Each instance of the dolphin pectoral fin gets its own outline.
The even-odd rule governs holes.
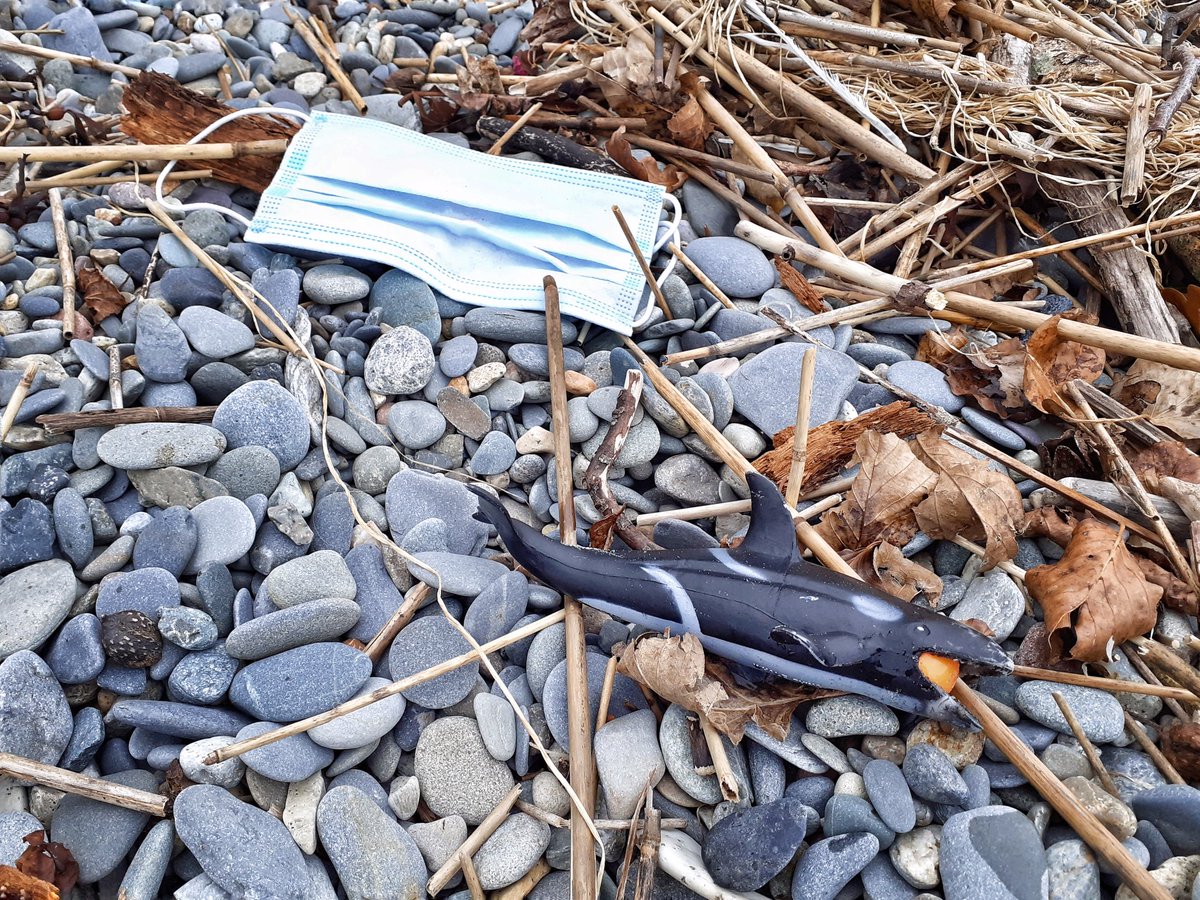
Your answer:
[[[837,660],[823,650],[822,646],[796,630],[784,625],[777,625],[770,633],[771,641],[787,647],[802,647],[819,665],[831,667],[837,665]]]
[[[792,518],[782,496],[772,481],[759,473],[750,473],[746,476],[751,496],[751,520],[747,533],[739,551],[754,555],[771,568],[783,573],[800,559]]]

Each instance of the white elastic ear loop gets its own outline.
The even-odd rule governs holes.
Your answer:
[[[657,253],[670,242],[678,242],[679,230],[682,217],[682,211],[679,201],[670,193],[664,193],[664,203],[672,208],[672,216],[662,236],[656,240],[652,248],[652,255]],[[652,315],[655,308],[654,302],[649,300],[644,310],[633,322],[633,329],[637,330],[647,323]],[[660,289],[669,275],[673,272],[676,262],[673,254],[661,273],[655,280]]]
[[[237,220],[248,229],[251,225],[251,221],[235,211],[215,204],[200,202],[186,204],[174,198],[164,196],[163,191],[165,180],[179,160],[170,160],[161,171],[155,183],[155,200],[165,208],[175,211],[187,212],[204,209],[212,210]],[[309,115],[300,111],[279,107],[267,107],[237,110],[223,116],[204,128],[186,142],[187,145],[195,144],[234,119],[252,115],[283,115],[301,119],[306,123],[312,120]]]

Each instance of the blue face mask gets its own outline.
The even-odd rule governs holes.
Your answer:
[[[279,169],[247,227],[245,240],[270,246],[380,262],[409,272],[452,299],[475,305],[538,310],[544,307],[543,278],[552,274],[558,286],[562,313],[627,335],[653,311],[643,273],[611,209],[619,205],[644,257],[648,258],[671,237],[670,231],[656,241],[664,196],[679,209],[661,187],[629,178],[484,154],[380,121],[319,112],[312,114],[290,144]],[[199,140],[231,118],[226,116],[199,134]],[[177,209],[197,209],[200,205],[172,204]],[[287,113],[265,109],[243,113]]]

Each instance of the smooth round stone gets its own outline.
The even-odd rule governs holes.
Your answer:
[[[378,740],[393,729],[402,716],[405,708],[405,698],[400,695],[393,695],[333,721],[310,729],[308,733],[312,740],[319,745],[335,750],[359,748]],[[390,680],[383,678],[370,678],[355,696],[361,696],[390,685]]]
[[[825,834],[831,837],[841,834],[868,832],[874,835],[879,841],[881,849],[887,850],[895,840],[895,832],[888,828],[875,813],[870,803],[862,797],[849,794],[837,793],[828,801],[824,810],[823,827]]]
[[[49,840],[68,846],[79,868],[79,879],[82,884],[94,883],[115,870],[133,846],[150,818],[151,814],[68,793],[57,806],[50,821]],[[143,791],[157,792],[158,781],[153,772],[135,769],[106,776],[105,781]]]
[[[936,888],[940,884],[939,869],[941,826],[933,825],[916,829],[900,836],[889,850],[888,858],[893,869],[903,880],[907,887],[926,889]]]
[[[414,756],[414,772],[420,784],[422,798],[433,813],[440,817],[459,815],[471,826],[478,825],[504,797],[513,786],[513,776],[508,766],[494,759],[487,751],[475,722],[467,717],[449,716],[432,721],[421,734]]]
[[[440,439],[445,433],[447,425],[445,418],[435,405],[422,400],[402,400],[393,404],[387,415],[388,429],[403,446],[411,450],[418,450],[428,448]]]
[[[385,505],[390,530],[395,541],[401,542],[410,529],[426,519],[438,518],[446,522],[450,539],[449,550],[456,553],[470,554],[486,540],[491,527],[473,518],[479,506],[476,498],[462,483],[440,476],[436,476],[408,469],[396,474],[389,482]]]
[[[656,487],[687,505],[701,505],[719,502],[720,476],[709,464],[697,456],[685,454],[668,458],[657,466],[654,473],[654,483]]]
[[[190,348],[183,332],[160,307],[148,304],[138,309],[136,337],[134,348],[137,357],[139,371],[146,377],[158,382],[171,383],[183,381],[186,377]]]
[[[542,702],[547,726],[556,741],[564,747],[569,746],[569,734],[567,718],[567,663],[565,659],[556,666],[547,679],[542,692]],[[613,681],[609,710],[613,715],[647,707],[645,698],[635,683],[625,675],[618,674]],[[608,657],[598,652],[588,652],[585,657],[590,715],[589,721],[595,721],[598,714]]]
[[[370,290],[369,309],[380,311],[380,321],[393,327],[409,326],[421,333],[432,342],[438,341],[441,331],[441,317],[433,291],[420,278],[395,268],[381,276]]]
[[[852,358],[864,366],[872,369],[880,364],[889,365],[911,359],[911,353],[886,344],[868,343],[852,343],[845,352]]]
[[[427,823],[415,822],[408,827],[408,833],[416,843],[424,859],[428,871],[435,872],[450,859],[466,839],[468,831],[465,821],[460,816],[451,816]],[[417,783],[414,777],[410,782],[416,788]]]
[[[1094,855],[1085,843],[1079,840],[1064,840],[1051,845],[1046,851],[1047,867],[1051,896],[1081,900],[1101,900],[1100,872]]]
[[[310,430],[307,416],[299,402],[283,387],[275,381],[251,381],[230,393],[219,405],[213,417],[213,426],[223,434],[231,449],[255,445],[264,447],[275,455],[282,471],[291,471],[309,452]]]
[[[172,700],[203,705],[211,705],[223,701],[238,667],[238,661],[226,654],[223,643],[219,642],[208,650],[190,652],[171,668],[168,683],[168,695]],[[152,670],[152,677],[161,677],[159,673]],[[163,650],[165,660],[169,651]]]
[[[334,550],[321,550],[284,563],[271,570],[264,581],[263,585],[267,595],[275,606],[281,608],[291,608],[313,601],[326,598],[354,599],[357,593],[356,583],[344,558]]]
[[[965,407],[965,399],[953,393],[950,388],[945,376],[941,371],[925,362],[913,360],[906,360],[890,365],[886,376],[890,382],[953,414],[959,413]]]
[[[371,291],[371,280],[364,274],[348,266],[337,264],[326,264],[310,268],[304,275],[302,285],[304,293],[311,299],[321,304],[335,306],[363,299]]]
[[[828,739],[833,739],[856,735],[895,735],[900,728],[896,714],[886,706],[867,698],[849,695],[816,701],[810,708],[805,723],[808,730]]]
[[[948,322],[935,320],[927,316],[898,316],[887,319],[862,325],[865,330],[882,335],[901,335],[917,337],[922,335],[929,331],[947,331],[952,325]]]
[[[36,817],[22,810],[9,810],[0,813],[0,865],[13,866],[20,855],[27,849],[28,845],[24,842],[23,837],[33,831],[42,830],[43,825]]]
[[[493,757],[500,761],[507,761],[514,756],[516,745],[516,720],[512,708],[505,698],[481,692],[474,697],[473,704],[476,721],[486,748]]]
[[[1094,742],[1104,744],[1119,740],[1124,731],[1124,716],[1119,701],[1110,694],[1095,689],[1037,681],[1026,681],[1017,689],[1016,702],[1021,711],[1035,721],[1062,734],[1071,735],[1071,730],[1052,695],[1059,692],[1075,714],[1084,733]]]
[[[421,565],[412,562],[408,563],[409,572],[417,579],[433,587],[440,586],[443,591],[460,596],[474,597],[481,593],[487,586],[506,575],[510,570],[502,564],[492,560],[453,553],[431,551],[417,554],[415,558]]]
[[[969,793],[968,786],[948,756],[932,744],[920,743],[908,748],[903,765],[903,773],[912,792],[917,796],[932,803],[962,806],[967,801]]]
[[[44,658],[61,684],[82,684],[95,678],[105,666],[105,656],[101,641],[101,621],[93,614],[82,614],[71,618],[58,634]]]
[[[463,619],[463,625],[478,643],[486,643],[511,631],[526,612],[530,593],[528,580],[519,572],[508,572],[484,588],[470,605]]]
[[[1155,787],[1137,794],[1132,799],[1132,807],[1138,818],[1146,820],[1157,828],[1173,852],[1180,856],[1200,854],[1200,830],[1196,827],[1200,819],[1200,790],[1188,785],[1176,785],[1172,784]]]
[[[248,553],[253,545],[257,529],[254,516],[245,503],[233,497],[213,497],[193,507],[191,513],[196,526],[197,538],[196,548],[186,570],[193,574],[212,564],[229,565],[236,562]]]
[[[244,715],[225,709],[216,709],[179,702],[128,699],[117,701],[106,716],[106,722],[142,728],[162,734],[191,740],[221,735],[235,734],[250,722]]]
[[[879,850],[878,838],[868,832],[835,836],[816,842],[803,852],[796,865],[792,880],[792,897],[807,900],[833,900],[846,885],[874,859]]]
[[[546,317],[541,313],[484,307],[472,307],[465,313],[464,324],[468,333],[474,337],[508,343],[539,342],[544,344],[546,340]],[[561,324],[562,339],[564,344],[571,344],[577,336],[577,328],[568,320],[564,319]]]
[[[252,750],[239,757],[249,769],[267,778],[286,783],[303,781],[330,764],[334,757],[333,751],[318,745],[309,738],[307,734],[301,733]],[[241,728],[235,736],[238,741],[253,738],[279,727],[279,722],[257,722]]]
[[[321,800],[316,812],[316,825],[321,844],[333,866],[348,897],[415,898],[423,897],[427,873],[421,853],[413,838],[363,791],[351,785],[341,785],[332,788]]]
[[[662,437],[658,425],[647,416],[630,428],[626,441],[615,462],[616,467],[626,468],[649,463],[660,452]],[[609,426],[603,424],[593,436],[584,442],[582,449],[585,456],[593,457],[600,447],[609,430]]]
[[[771,803],[740,809],[721,819],[706,833],[702,846],[703,859],[714,881],[722,887],[737,891],[757,891],[786,867],[805,838],[812,810],[795,799],[782,799]]]
[[[75,600],[75,578],[70,563],[63,560],[47,560],[21,568],[0,579],[0,661],[21,650],[38,649],[65,619]]]
[[[159,617],[158,628],[164,639],[186,650],[204,650],[214,645],[218,638],[217,626],[210,616],[202,610],[181,606],[164,609]]]
[[[284,722],[297,721],[327,710],[351,698],[371,676],[371,659],[361,652],[341,643],[323,642],[296,648],[250,664],[236,675],[229,691],[230,700],[235,706],[260,719]]]
[[[473,860],[482,887],[486,890],[497,890],[513,883],[529,872],[546,851],[550,841],[550,826],[524,813],[519,812],[508,816],[478,850]]]
[[[514,442],[508,435],[501,432],[493,431],[487,434],[471,459],[470,468],[475,475],[482,477],[497,475],[507,471],[515,461],[517,454]]]
[[[179,752],[179,761],[185,775],[193,782],[214,785],[232,790],[239,785],[245,773],[245,764],[237,757],[210,765],[202,762],[208,755],[233,743],[235,739],[228,736],[218,736],[189,743]]]
[[[118,889],[118,896],[125,900],[150,900],[157,897],[174,849],[175,830],[173,821],[163,820],[154,825],[147,833],[139,846],[124,875]]]
[[[375,392],[388,395],[406,395],[418,392],[429,382],[436,364],[431,342],[424,334],[408,326],[400,326],[381,336],[374,344],[368,353],[363,376],[368,387]]]
[[[194,554],[198,538],[197,528],[192,514],[185,507],[178,506],[169,508],[151,522],[137,535],[133,558],[134,568],[162,568],[179,578]]]
[[[358,603],[351,599],[330,598],[313,600],[255,618],[233,629],[226,639],[225,650],[233,658],[249,661],[257,660],[311,643],[336,640],[350,630],[358,621],[361,613]]]
[[[204,306],[190,306],[179,314],[179,325],[192,348],[212,359],[221,359],[252,349],[255,344],[254,335],[245,324],[217,310]]]
[[[106,732],[101,711],[94,707],[83,707],[74,717],[72,736],[59,762],[60,767],[75,772],[81,771],[91,763],[104,743]]]
[[[700,238],[689,242],[685,249],[686,254],[727,296],[739,298],[757,298],[774,286],[777,274],[765,255],[755,245],[736,237],[717,236]]]
[[[19,650],[0,662],[0,752],[9,753],[49,765],[57,765],[71,737],[73,726],[71,712],[62,689],[50,668],[43,660],[30,650]]]
[[[1004,641],[1012,634],[1025,610],[1025,601],[1020,589],[1012,578],[998,569],[972,579],[963,597],[950,613],[950,617],[957,621],[963,622],[973,618],[981,620],[988,625],[997,641]]]
[[[206,875],[230,895],[242,897],[277,898],[281,900],[303,900],[308,896],[309,882],[303,856],[283,823],[268,813],[236,799],[225,789],[212,785],[197,785],[186,788],[175,800],[174,817],[179,838],[195,857]]]
[[[447,377],[452,378],[464,375],[473,368],[478,351],[478,343],[475,337],[468,334],[464,334],[452,338],[441,345],[438,356],[439,367]]]
[[[101,460],[114,468],[130,470],[160,469],[172,466],[183,467],[206,464],[217,459],[226,448],[226,438],[216,428],[200,424],[147,423],[117,426],[103,434],[97,443],[96,450]]]
[[[513,344],[509,349],[509,359],[523,371],[535,377],[547,378],[549,373],[548,354],[543,337],[542,342]],[[583,368],[584,355],[574,348],[566,347],[563,352],[563,364],[567,371],[579,371]]]
[[[278,485],[281,473],[278,458],[267,448],[256,445],[249,445],[227,451],[208,470],[207,477],[214,479],[226,487],[230,495],[240,500],[259,494],[269,497]]]
[[[1045,853],[1038,832],[1028,818],[1010,807],[988,806],[952,815],[943,826],[940,854],[940,870],[945,896],[949,898],[995,898],[999,900],[1038,900],[1047,896],[1048,882]]]
[[[888,760],[876,759],[868,763],[862,773],[867,795],[880,819],[893,831],[902,834],[912,830],[916,824],[916,812],[910,788],[900,767]]]
[[[988,440],[1009,451],[1016,452],[1023,450],[1026,446],[1026,442],[1015,432],[1006,426],[996,417],[978,410],[966,404],[959,412],[964,421]]]
[[[374,446],[367,449],[355,459],[352,469],[354,482],[357,488],[373,496],[384,492],[391,477],[405,467],[398,452],[390,446]]]
[[[766,434],[772,436],[795,423],[796,406],[799,393],[799,374],[805,353],[811,349],[796,343],[784,343],[768,347],[738,369],[728,380],[733,393],[735,410]],[[832,350],[817,348],[813,399],[809,425],[813,427],[835,419],[858,380],[858,365],[850,357]]]
[[[389,652],[389,671],[393,680],[400,680],[470,651],[470,643],[441,615],[432,615],[416,619],[403,628],[394,641]],[[402,692],[406,699],[428,709],[444,709],[458,703],[470,694],[478,678],[478,662],[473,662]]]

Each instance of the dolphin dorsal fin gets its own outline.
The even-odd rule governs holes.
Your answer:
[[[800,559],[792,517],[781,494],[771,480],[759,473],[751,473],[746,475],[751,497],[751,521],[746,535],[738,551],[752,554],[765,562],[769,568],[784,571]]]

